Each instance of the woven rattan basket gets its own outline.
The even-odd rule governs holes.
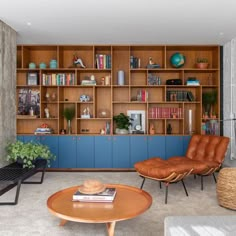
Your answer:
[[[220,170],[218,177],[216,190],[217,194],[218,202],[221,206],[231,209],[236,210],[236,168],[224,168]]]

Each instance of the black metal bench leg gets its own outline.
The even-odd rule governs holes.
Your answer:
[[[168,187],[169,183],[164,184],[166,185],[165,198],[165,204],[167,204],[168,192]]]
[[[145,177],[141,176],[143,179],[140,189],[142,189],[145,181]]]
[[[162,185],[160,180],[159,185],[160,183],[160,190],[162,187]]]
[[[188,193],[185,185],[183,180],[181,180],[183,186],[186,194],[187,197],[188,195]]]
[[[214,172],[213,174],[212,172],[215,183],[217,183],[216,177]]]
[[[46,168],[43,168],[42,172],[41,170],[42,173],[40,181],[24,181],[21,183],[26,184],[42,184],[44,179],[45,172]]]
[[[19,195],[21,186],[22,180],[19,180],[17,183],[16,193],[14,202],[0,202],[0,205],[16,205],[18,202]]]

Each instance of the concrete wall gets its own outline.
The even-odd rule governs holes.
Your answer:
[[[229,149],[224,163],[225,166],[236,166],[236,153],[235,136],[235,132],[234,121],[231,120],[236,117],[236,38],[234,39],[224,45],[223,50],[223,67],[224,69],[223,74],[223,78],[224,82],[223,91],[224,121],[223,123],[224,127],[224,135],[230,137],[231,141]]]
[[[5,22],[0,21],[0,167],[6,164],[5,157],[5,147],[7,142],[10,141],[15,140],[16,134],[16,110],[15,106],[16,102],[16,94],[15,90],[16,82],[16,32],[10,27],[4,23]]]

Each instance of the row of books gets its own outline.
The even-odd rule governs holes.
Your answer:
[[[194,101],[194,97],[191,91],[174,90],[169,90],[168,92],[167,90],[167,94],[166,97],[167,101]]]
[[[42,74],[42,84],[45,85],[75,85],[75,73],[61,73],[55,74],[57,73],[53,73],[51,74]]]
[[[148,101],[148,91],[147,91],[144,89],[140,90],[137,92],[137,101],[141,101],[144,102]]]
[[[90,202],[113,202],[114,198],[115,200],[116,192],[117,194],[116,188],[111,188],[107,187],[103,192],[95,194],[89,194],[81,193],[80,191],[76,191],[73,195],[72,201]]]
[[[110,69],[111,67],[111,55],[101,54],[96,54],[96,65],[97,69]]]
[[[149,118],[183,118],[183,112],[182,108],[170,107],[151,107],[153,108],[149,108]]]
[[[141,66],[141,64],[140,66],[141,62],[140,58],[135,57],[131,55],[130,58],[130,67],[131,69],[136,68],[140,68]]]

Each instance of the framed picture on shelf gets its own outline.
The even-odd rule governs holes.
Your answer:
[[[39,89],[34,89],[22,88],[24,89],[20,89],[18,93],[18,110],[17,115],[30,115],[30,109],[33,109],[34,113],[34,115],[39,116],[40,114],[40,93]]]
[[[130,127],[129,128],[129,133],[134,134],[145,134],[145,110],[128,110],[127,113],[128,116],[132,119],[131,122],[132,123]]]
[[[29,72],[27,75],[27,85],[38,85],[38,73],[34,72]]]

